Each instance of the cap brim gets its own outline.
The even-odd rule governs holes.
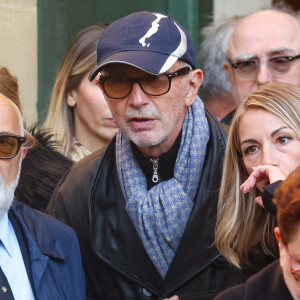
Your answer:
[[[94,79],[100,71],[101,65],[100,67],[99,65],[95,67],[91,72],[88,77],[89,82],[90,81],[93,81]]]
[[[125,51],[116,53],[104,59],[101,64],[94,68],[94,69],[89,76],[89,80],[92,81],[97,75],[104,66],[113,63],[120,63],[130,65],[142,70],[146,72],[151,74],[158,75],[164,73],[166,69],[166,61],[168,61],[167,69],[171,68],[178,59],[178,57],[171,57],[163,53],[153,52],[145,50],[146,51],[142,51]]]

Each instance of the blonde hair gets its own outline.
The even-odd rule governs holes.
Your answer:
[[[77,88],[86,74],[96,66],[97,54],[97,45],[100,38],[106,27],[104,24],[98,24],[84,29],[78,33],[70,45],[63,59],[58,72],[52,93],[48,114],[43,126],[45,129],[49,129],[52,134],[54,139],[59,143],[60,147],[59,151],[64,155],[69,157],[73,145],[74,127],[73,110],[68,106],[67,101],[68,92],[69,92]]]
[[[244,194],[240,189],[240,185],[247,179],[248,175],[242,161],[242,154],[240,146],[239,131],[239,125],[241,118],[248,109],[262,109],[273,114],[294,131],[297,137],[300,139],[300,88],[286,83],[268,83],[257,90],[244,99],[237,108],[230,130],[228,140],[225,156],[221,186],[219,196],[217,213],[216,234],[216,246],[224,257],[235,266],[240,267],[241,261],[249,263],[249,254],[253,248],[259,246],[267,255],[275,255],[277,251],[276,241],[273,232],[276,219],[264,209],[257,205],[254,200],[260,193],[258,189],[253,190],[248,194]]]

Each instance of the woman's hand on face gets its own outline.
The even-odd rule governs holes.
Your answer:
[[[260,165],[256,167],[253,167],[253,171],[252,172],[247,179],[240,187],[240,188],[244,193],[248,193],[255,187],[256,187],[262,192],[264,187],[279,180],[284,180],[287,178],[288,174],[283,171],[278,167],[277,166],[265,165]],[[259,205],[264,208],[263,202],[261,196],[259,196],[255,198],[255,202]]]
[[[267,185],[279,180],[284,180],[287,178],[288,174],[283,171],[278,167],[277,166],[265,165],[260,165],[256,167],[253,167],[253,171],[252,172],[247,179],[240,187],[240,188],[244,193],[248,193],[255,187],[256,187],[261,191],[263,191],[263,188]],[[264,207],[263,205],[261,196],[255,198],[255,202],[261,206]]]
[[[255,186],[261,191],[263,191],[263,187],[276,181],[280,180],[284,180],[287,178],[288,174],[287,174],[278,167],[277,166],[265,165],[259,165],[261,166],[254,167],[252,172],[247,179],[240,187],[241,190],[245,193],[249,193]]]

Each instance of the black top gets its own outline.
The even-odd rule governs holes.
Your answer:
[[[153,170],[153,163],[150,159],[146,157],[137,149],[136,145],[131,142],[133,153],[138,162],[141,169],[144,173],[146,177],[147,181],[147,189],[150,190],[153,186],[162,181],[166,181],[174,177],[174,168],[181,141],[182,132],[180,132],[174,144],[170,150],[162,154],[158,158],[158,182],[152,182]]]
[[[232,120],[235,112],[237,110],[234,110],[232,111],[228,114],[222,119],[221,118],[221,122],[227,125],[231,125]]]
[[[285,283],[283,276],[282,270],[278,260],[276,260],[258,273],[248,279],[245,284],[238,285],[227,290],[222,293],[215,298],[215,300],[291,300],[293,299]]]
[[[282,181],[280,180],[269,185],[264,187],[264,191],[262,194],[262,199],[264,206],[268,212],[275,216],[277,215],[277,208],[272,199],[273,199],[275,192],[276,189]]]

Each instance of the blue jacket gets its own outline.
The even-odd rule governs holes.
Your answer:
[[[50,216],[30,208],[24,204],[14,201],[9,211],[9,218],[16,220],[22,229],[28,246],[32,275],[32,279],[34,287],[34,292],[38,300],[57,299],[61,300],[66,299],[78,300],[85,299],[86,295],[85,277],[83,271],[79,246],[77,238],[73,230]]]

